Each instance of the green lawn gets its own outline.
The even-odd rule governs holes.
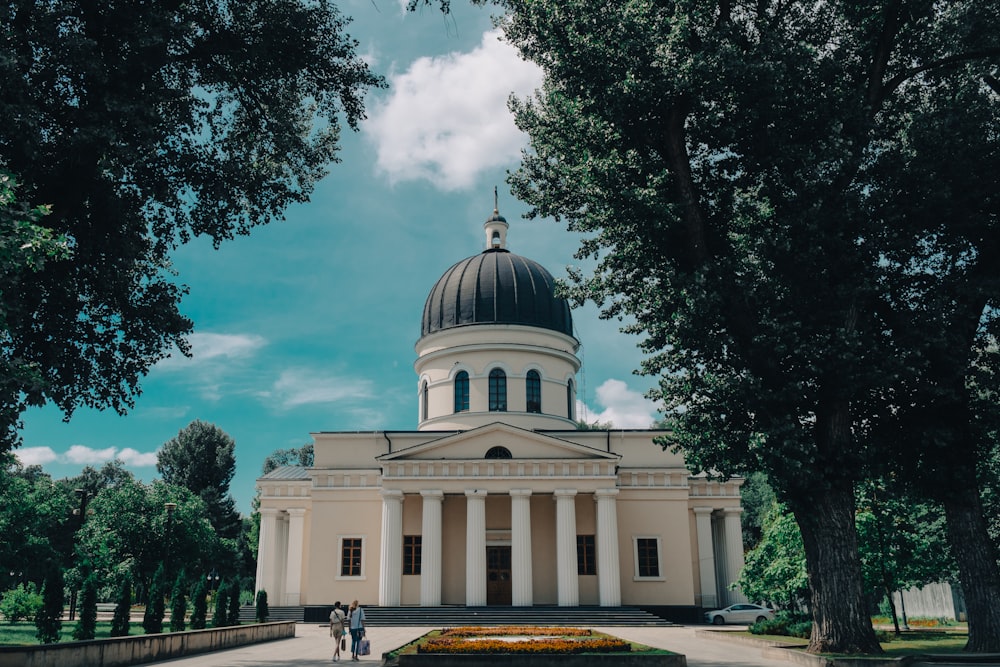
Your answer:
[[[963,627],[952,630],[914,630],[903,632],[899,638],[893,637],[892,641],[881,644],[886,656],[893,658],[909,655],[936,653],[948,654],[961,652],[968,640],[967,630]],[[808,644],[808,640],[785,636],[773,635],[756,635],[748,633],[739,633],[749,638],[770,640],[787,644],[804,646]],[[837,653],[838,657],[847,657]]]
[[[33,622],[20,622],[18,623],[0,623],[0,646],[26,646],[35,645],[39,643],[35,637],[36,628]],[[73,633],[76,626],[76,621],[71,622],[63,621],[60,642],[74,642]],[[110,637],[111,621],[98,621],[96,625],[96,639],[106,639]],[[134,636],[145,634],[141,622],[132,621],[129,635]],[[169,625],[164,623],[164,633],[169,633]]]
[[[888,643],[880,644],[889,657],[898,657],[906,655],[933,653],[957,653],[962,651],[968,640],[967,631],[910,631],[902,633],[900,637]]]

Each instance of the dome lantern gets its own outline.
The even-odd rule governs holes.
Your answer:
[[[494,191],[494,208],[493,213],[484,224],[484,228],[486,235],[486,250],[499,250],[506,249],[506,236],[509,226],[504,217],[499,214],[497,189],[495,186]]]

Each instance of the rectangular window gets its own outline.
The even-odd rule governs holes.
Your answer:
[[[403,575],[417,575],[421,574],[421,536],[417,535],[403,535]]]
[[[596,558],[595,535],[577,535],[577,549],[578,575],[596,575]]]
[[[637,537],[635,540],[636,574],[637,578],[660,578],[659,555],[659,538],[653,537]]]
[[[362,574],[362,538],[342,538],[342,545],[341,565],[340,574],[345,577],[360,577]]]

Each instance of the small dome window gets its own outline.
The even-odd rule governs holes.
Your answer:
[[[510,450],[502,446],[495,446],[488,450],[485,456],[486,459],[511,459],[512,457]]]

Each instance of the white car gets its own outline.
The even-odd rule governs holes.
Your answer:
[[[749,624],[773,618],[774,614],[773,610],[759,605],[748,603],[737,603],[723,609],[709,611],[704,614],[706,622],[718,625],[728,623]]]

